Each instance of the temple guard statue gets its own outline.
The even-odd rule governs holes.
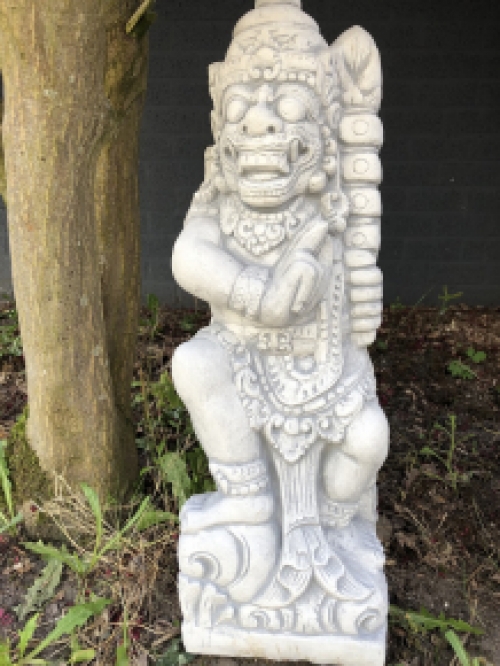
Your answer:
[[[210,66],[213,144],[205,154],[205,179],[194,199],[173,254],[173,272],[181,287],[211,304],[212,323],[176,350],[172,364],[174,382],[191,415],[195,430],[207,455],[218,492],[192,497],[181,510],[179,591],[183,616],[183,640],[188,651],[196,653],[298,660],[346,666],[383,666],[387,623],[387,587],[383,571],[384,555],[376,534],[376,475],[388,453],[389,423],[378,403],[373,368],[367,351],[381,322],[382,276],[376,264],[380,243],[380,147],[384,136],[379,116],[382,77],[379,54],[370,34],[354,26],[328,47],[315,22],[301,10],[300,0],[257,0],[255,9],[239,20],[225,61]]]

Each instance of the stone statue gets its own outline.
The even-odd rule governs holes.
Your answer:
[[[360,27],[353,27],[328,47],[313,19],[301,11],[300,0],[257,0],[255,9],[239,20],[225,61],[210,66],[214,146],[205,151],[205,180],[195,196],[173,254],[173,272],[180,286],[211,305],[212,323],[176,350],[172,364],[174,382],[191,415],[195,431],[207,455],[218,492],[192,497],[181,510],[179,591],[183,615],[183,639],[188,651],[195,653],[287,659],[356,666],[384,665],[387,618],[387,597],[383,551],[376,535],[376,475],[388,452],[389,427],[377,399],[374,372],[366,347],[374,341],[381,320],[382,276],[376,264],[380,244],[381,168],[378,153],[384,136],[378,113],[381,97],[381,64],[373,38]]]

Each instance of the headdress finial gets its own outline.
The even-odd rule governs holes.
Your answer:
[[[256,0],[255,5],[256,8],[259,8],[263,6],[277,5],[287,4],[292,5],[300,9],[301,7],[301,0]]]

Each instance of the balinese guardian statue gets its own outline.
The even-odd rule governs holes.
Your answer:
[[[367,350],[381,322],[382,276],[376,264],[380,244],[381,168],[378,153],[384,135],[377,113],[381,99],[381,64],[373,38],[359,26],[350,29],[328,47],[314,21],[300,9],[300,0],[257,0],[255,9],[239,20],[225,61],[210,66],[214,145],[205,152],[206,177],[195,197],[173,254],[173,272],[180,286],[211,305],[212,323],[175,351],[172,367],[175,385],[190,412],[197,435],[207,455],[218,491],[193,497],[182,507],[181,518],[179,591],[183,615],[183,640],[189,653],[299,660],[346,666],[383,666],[387,620],[387,595],[383,551],[376,535],[376,475],[388,452],[389,427],[377,399],[374,372]]]

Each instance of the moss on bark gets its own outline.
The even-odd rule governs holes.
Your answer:
[[[46,472],[42,469],[37,455],[29,444],[26,433],[26,426],[28,418],[28,410],[27,406],[11,430],[7,441],[6,460],[11,479],[14,505],[19,508],[29,501],[40,503],[52,497],[54,484],[49,478]]]

